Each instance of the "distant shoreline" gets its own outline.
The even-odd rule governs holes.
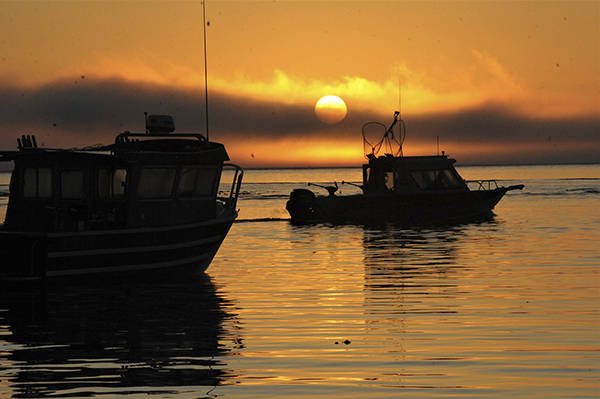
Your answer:
[[[581,166],[600,165],[600,162],[591,162],[589,163],[535,163],[527,164],[523,163],[517,164],[509,164],[511,163],[504,164],[500,163],[496,164],[456,164],[457,167],[507,167],[530,166],[575,166],[579,165]],[[307,170],[330,169],[351,169],[360,168],[360,166],[303,166],[291,167],[285,166],[287,167],[244,167],[245,170],[295,170],[302,169]],[[12,171],[12,166],[4,165],[0,164],[0,173]]]
[[[600,162],[591,162],[589,163],[535,163],[527,164],[523,163],[519,164],[509,164],[511,163],[503,164],[502,163],[496,164],[456,164],[457,167],[496,167],[519,166],[575,166],[579,165],[583,166],[600,165]],[[283,170],[306,169],[306,170],[317,169],[352,169],[359,168],[362,166],[296,166],[288,167],[290,166],[280,167],[244,167],[245,170],[274,170],[278,169]]]

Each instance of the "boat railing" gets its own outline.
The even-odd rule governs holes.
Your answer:
[[[170,138],[195,138],[201,142],[205,142],[207,141],[206,137],[201,134],[197,133],[168,133],[163,134],[149,133],[134,133],[127,131],[118,134],[115,138],[115,144],[122,144],[131,141],[130,137],[138,138],[136,140],[143,139]]]
[[[239,197],[244,171],[239,165],[233,164],[228,163],[223,165],[223,169],[232,169],[233,175],[228,197],[218,197],[223,202],[225,207],[234,210],[236,209],[237,201]]]
[[[470,189],[472,190],[489,191],[499,188],[498,184],[497,184],[496,180],[491,179],[489,180],[465,180],[465,182],[469,188]]]

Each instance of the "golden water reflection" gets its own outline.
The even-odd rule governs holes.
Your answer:
[[[515,228],[529,210],[512,207],[511,221],[498,217],[478,224],[411,229],[393,226],[370,228],[355,226],[291,226],[286,222],[235,224],[220,255],[208,270],[227,297],[233,300],[244,328],[244,349],[227,363],[236,371],[238,387],[221,386],[216,390],[227,397],[240,393],[266,395],[274,392],[287,397],[397,397],[401,394],[428,397],[444,395],[500,397],[527,397],[532,389],[549,397],[562,397],[571,389],[592,393],[597,371],[598,348],[597,341],[598,316],[593,304],[597,302],[597,271],[584,265],[574,267],[569,274],[563,269],[562,248],[533,247],[524,241],[538,239],[535,226]],[[310,391],[297,387],[310,385]],[[515,238],[506,232],[515,231]]]

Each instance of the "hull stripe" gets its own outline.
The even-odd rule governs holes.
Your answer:
[[[179,266],[203,260],[211,260],[215,253],[206,253],[198,256],[173,261],[153,263],[130,265],[122,265],[107,267],[101,267],[82,269],[74,269],[54,271],[49,271],[45,274],[50,277],[87,274],[100,273],[124,272],[155,269]]]
[[[62,251],[52,252],[48,253],[48,258],[55,258],[79,256],[84,256],[105,255],[130,253],[151,252],[192,247],[213,242],[217,242],[223,240],[225,236],[219,235],[216,236],[212,236],[204,239],[168,245],[154,245],[150,246],[130,247],[88,250]]]
[[[237,212],[227,217],[216,218],[208,221],[188,224],[184,224],[162,227],[148,227],[110,230],[97,230],[78,232],[56,233],[51,233],[46,236],[51,238],[60,237],[75,237],[93,235],[124,234],[169,231],[193,228],[203,226],[208,226],[218,224],[223,224],[233,222],[237,216]]]

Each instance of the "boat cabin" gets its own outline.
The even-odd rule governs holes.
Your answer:
[[[372,154],[368,154],[369,163],[363,165],[363,190],[365,194],[396,193],[394,194],[440,191],[468,191],[467,184],[458,173],[454,167],[455,160],[444,155],[438,156],[404,156],[400,157],[389,154],[377,157]]]
[[[202,135],[188,134],[170,134],[162,123],[163,131],[141,134],[125,132],[117,136],[114,144],[93,149],[59,150],[37,148],[34,139],[24,136],[17,151],[0,153],[0,161],[14,161],[14,167],[10,184],[10,195],[4,229],[8,231],[47,232],[64,232],[115,229],[152,226],[166,226],[212,219],[218,215],[223,206],[218,200],[218,187],[224,162],[229,159],[223,144],[209,142]]]

